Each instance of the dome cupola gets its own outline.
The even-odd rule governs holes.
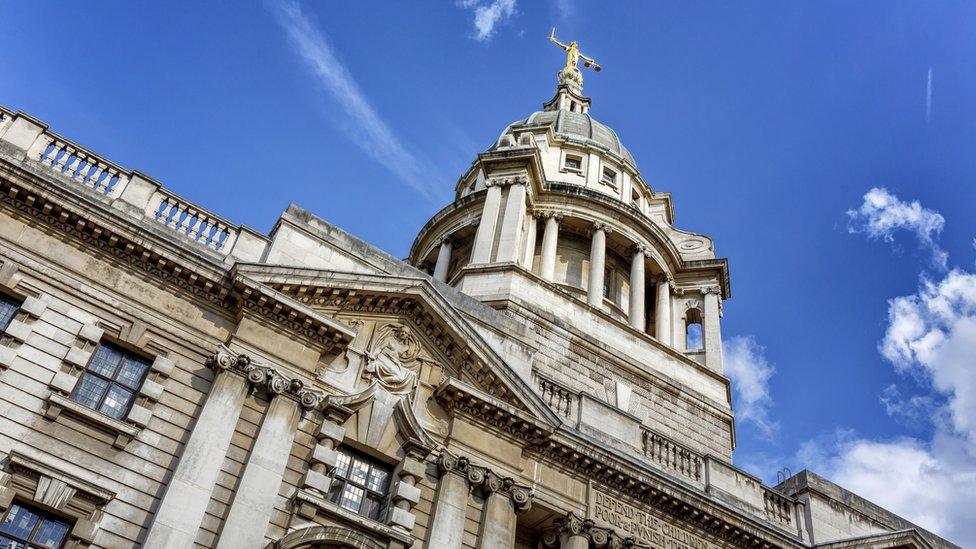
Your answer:
[[[582,94],[583,78],[578,64],[600,71],[600,64],[580,51],[577,42],[561,43],[553,32],[548,39],[566,53],[566,64],[558,71],[555,95],[536,112],[508,125],[490,149],[480,153],[458,181],[454,202],[433,216],[417,235],[408,259],[437,279],[495,307],[526,315],[537,315],[579,326],[591,333],[605,334],[606,344],[636,356],[647,356],[651,349],[676,351],[716,373],[723,371],[719,322],[722,299],[729,296],[727,260],[716,259],[711,238],[675,228],[670,193],[656,193],[644,180],[630,151],[624,147],[616,132],[590,115],[591,99]]]

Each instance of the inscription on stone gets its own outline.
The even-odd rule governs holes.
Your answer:
[[[600,525],[612,528],[625,537],[634,537],[638,542],[657,549],[711,549],[719,547],[704,539],[681,528],[610,495],[595,489],[591,491],[589,517]]]

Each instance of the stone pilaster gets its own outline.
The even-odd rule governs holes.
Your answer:
[[[475,237],[471,258],[471,264],[481,264],[490,262],[501,202],[502,186],[499,181],[490,180],[485,183],[488,188],[481,216],[481,221],[478,226]]]
[[[544,533],[540,544],[547,549],[588,549],[592,547],[599,549],[620,549],[641,548],[648,547],[637,543],[633,537],[624,536],[612,529],[598,526],[591,520],[583,518],[571,512],[567,515],[556,520],[553,528]]]
[[[718,287],[712,287],[704,290],[704,300],[703,323],[702,327],[706,366],[711,370],[722,373],[723,369],[721,330],[720,322],[721,308],[721,295]]]
[[[508,188],[506,201],[495,259],[498,262],[517,262],[526,211],[526,179],[522,177],[515,177],[503,181]]]
[[[143,547],[149,548],[192,547],[202,521],[240,414],[246,394],[246,386],[244,369],[250,365],[250,358],[245,355],[234,354],[223,346],[207,362],[215,372],[215,378],[205,404],[195,424],[155,516]]]
[[[513,548],[517,513],[527,511],[531,506],[532,492],[529,487],[516,484],[512,477],[502,477],[487,467],[473,465],[467,457],[456,457],[445,452],[438,459],[438,468],[441,475],[433,521],[430,528],[431,535],[427,545],[428,549],[441,548],[449,549],[459,547],[463,534],[467,497],[471,490],[478,490],[486,497],[477,547],[484,549]]]

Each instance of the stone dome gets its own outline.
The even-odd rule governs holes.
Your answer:
[[[599,147],[612,152],[620,157],[636,169],[636,164],[630,152],[623,146],[615,131],[596,120],[588,114],[559,109],[538,111],[526,118],[513,123],[508,126],[504,133],[517,133],[522,130],[547,126],[551,126],[556,137]]]

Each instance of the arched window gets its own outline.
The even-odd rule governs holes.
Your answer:
[[[701,310],[697,308],[692,308],[687,310],[685,315],[686,323],[686,350],[693,351],[699,351],[703,350],[703,338],[702,315]]]

